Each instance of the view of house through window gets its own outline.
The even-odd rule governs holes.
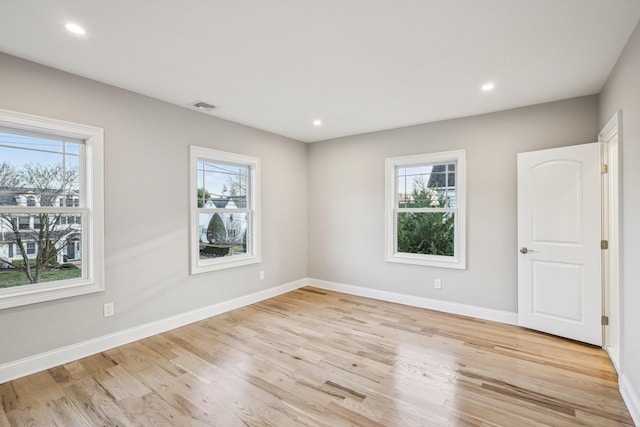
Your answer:
[[[260,262],[260,231],[259,227],[260,205],[259,191],[260,187],[260,160],[256,158],[202,147],[191,146],[191,248],[192,274],[240,266]]]
[[[428,154],[387,159],[387,261],[455,268],[465,268],[464,239],[465,222],[464,199],[464,151]]]
[[[247,226],[250,221],[251,212],[248,195],[249,166],[219,163],[199,159],[197,166],[198,186],[199,229],[199,255],[201,259],[238,255],[247,253]]]
[[[84,147],[81,141],[67,140],[52,136],[0,130],[0,289],[47,282],[82,278],[82,264],[83,216],[86,211],[82,207],[81,167]]]

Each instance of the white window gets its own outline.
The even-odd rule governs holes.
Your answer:
[[[0,309],[95,292],[104,291],[103,265],[103,129],[5,110],[0,110],[0,232],[4,238],[0,242],[0,263],[8,268],[0,272]],[[62,200],[72,200],[66,205]]]
[[[190,175],[191,253],[191,273],[194,274],[251,264],[260,262],[260,159],[252,157],[195,146],[191,146],[190,155],[191,168]]]
[[[29,255],[35,255],[36,251],[36,243],[34,242],[27,242],[26,245],[26,253]]]
[[[465,228],[465,150],[402,157],[386,158],[386,261],[392,262],[461,269],[466,269]]]

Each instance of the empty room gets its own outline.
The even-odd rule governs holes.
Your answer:
[[[497,0],[155,1],[3,0],[0,15],[0,426],[635,426],[640,422],[640,266],[635,243],[640,242],[640,12],[638,0]]]

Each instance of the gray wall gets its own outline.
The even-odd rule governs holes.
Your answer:
[[[622,208],[621,241],[622,248],[621,271],[622,316],[621,345],[621,372],[635,392],[636,396],[640,396],[640,322],[640,311],[637,306],[640,301],[640,264],[636,245],[640,242],[640,169],[638,162],[640,158],[640,24],[637,25],[600,95],[600,127],[603,127],[617,110],[622,110],[623,117],[621,150],[622,154],[622,195],[621,200]]]
[[[597,141],[598,107],[597,95],[495,113],[344,138],[311,144],[309,150],[309,277],[388,291],[513,312],[517,309],[516,153],[521,152]],[[384,158],[390,157],[443,151],[466,148],[467,176],[467,256],[468,268],[464,271],[389,263],[384,262]],[[442,278],[442,290],[434,290],[434,278]]]
[[[307,145],[302,143],[212,117],[6,55],[0,54],[0,108],[18,111],[101,127],[105,129],[105,213],[106,291],[102,293],[4,310],[0,311],[0,364],[171,316],[302,278],[307,275]],[[262,264],[193,276],[188,275],[188,145],[194,144],[262,158]],[[116,316],[106,319],[102,317],[102,304],[115,301]],[[259,270],[265,270],[265,280],[259,281]]]

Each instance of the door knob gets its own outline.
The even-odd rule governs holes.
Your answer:
[[[534,252],[534,250],[526,248],[527,247],[522,247],[520,250],[520,251],[522,254],[526,254],[530,252]]]

